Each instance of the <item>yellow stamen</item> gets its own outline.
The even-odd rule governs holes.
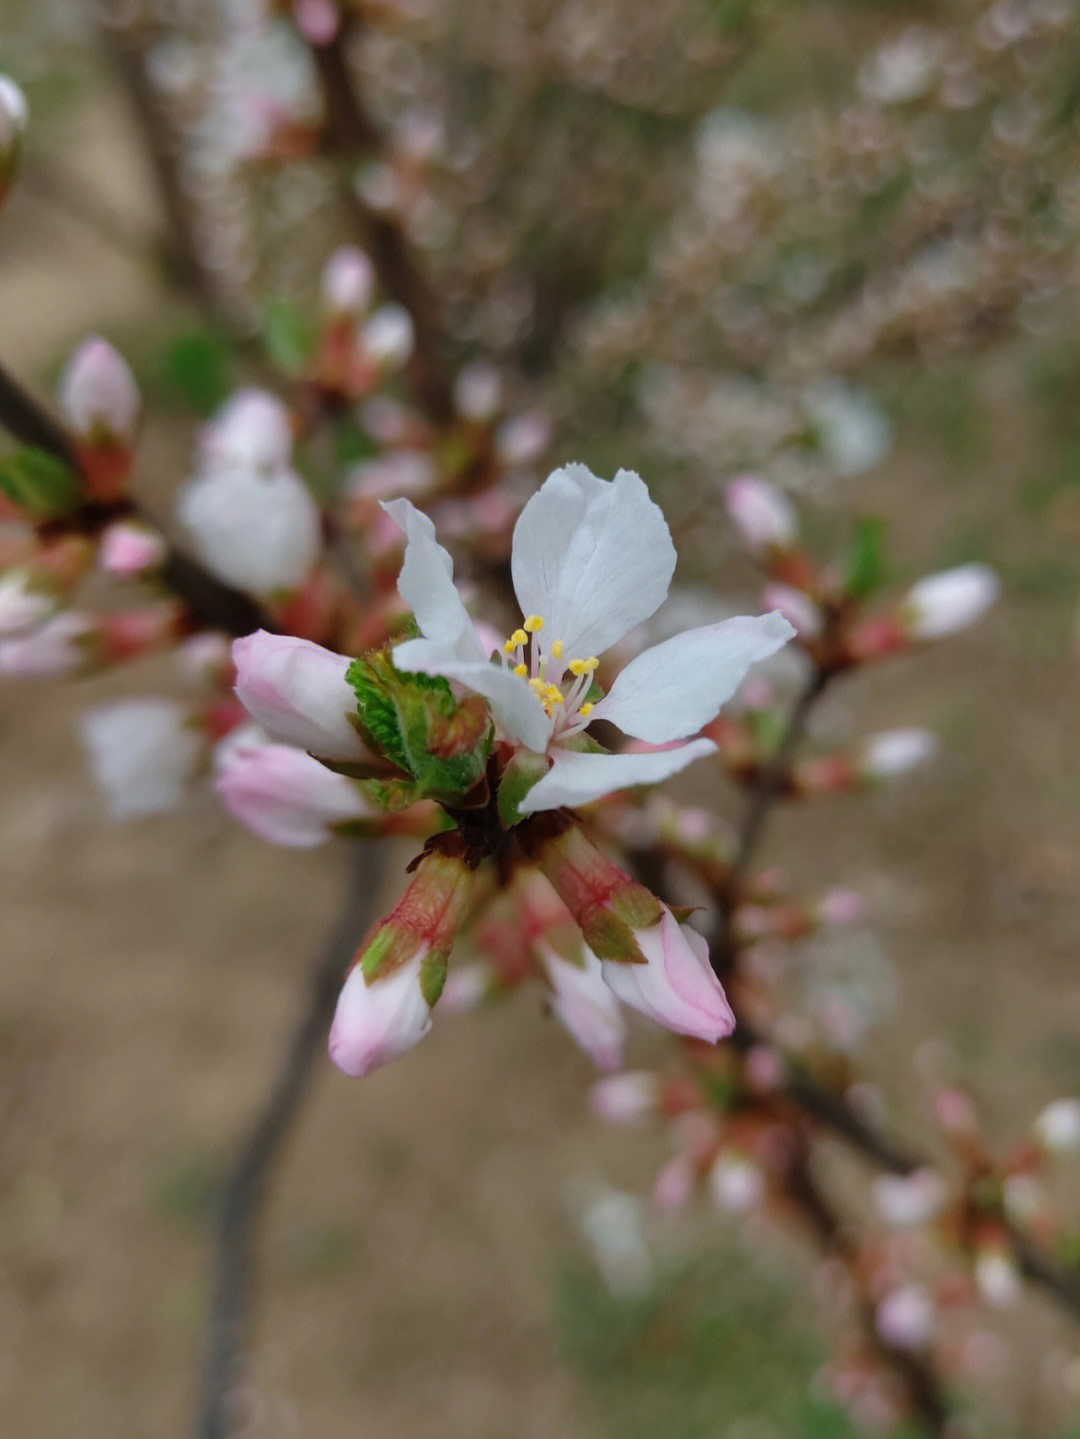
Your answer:
[[[552,643],[551,650],[552,656],[556,659],[560,659],[563,657],[564,643],[562,640],[557,640]]]
[[[548,702],[553,705],[565,705],[565,698],[557,686],[552,683],[546,686],[545,695]]]
[[[588,701],[579,706],[579,714],[582,716],[587,718],[591,713],[594,707],[593,702],[588,702]]]
[[[507,654],[511,653],[514,649],[524,645],[528,642],[528,636],[524,630],[519,628],[515,630],[505,644],[504,648]]]
[[[515,666],[513,672],[517,675],[524,677],[528,675],[528,666],[523,662]]]
[[[544,681],[536,677],[528,679],[528,684],[538,696],[544,695],[547,688]]]
[[[591,674],[598,668],[599,662],[598,658],[594,656],[586,659],[574,659],[570,661],[569,666],[570,671],[576,676],[587,675]]]
[[[545,621],[541,616],[535,615],[531,615],[524,620],[524,630],[530,634],[536,633],[544,628]]]

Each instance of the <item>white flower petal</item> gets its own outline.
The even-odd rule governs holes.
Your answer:
[[[723,703],[734,694],[751,666],[773,654],[796,633],[785,617],[775,612],[761,617],[737,617],[677,635],[637,656],[619,674],[606,697],[594,707],[593,718],[609,720],[626,733],[652,743],[664,743],[693,734],[716,717]]]
[[[695,760],[715,751],[716,747],[710,740],[700,739],[668,750],[614,755],[586,753],[557,748],[552,751],[553,767],[526,795],[520,806],[522,813],[586,804],[613,792],[633,786],[659,782],[680,771]]]
[[[538,614],[545,619],[545,641],[562,640],[568,656],[598,655],[655,612],[666,596],[675,565],[675,550],[664,518],[638,475],[620,469],[612,483],[597,479],[584,465],[572,464],[554,472],[524,508],[513,531],[512,580],[523,614]]]
[[[546,750],[553,726],[542,705],[524,679],[499,665],[486,662],[462,662],[440,644],[420,639],[407,641],[395,648],[392,661],[399,670],[442,676],[487,699],[497,722],[506,737],[539,753]]]
[[[433,521],[405,499],[382,502],[382,508],[405,532],[407,539],[405,554],[398,581],[399,592],[415,615],[417,623],[424,638],[442,646],[458,660],[483,661],[487,658],[464,604],[453,582],[453,565],[450,556],[437,542]]]

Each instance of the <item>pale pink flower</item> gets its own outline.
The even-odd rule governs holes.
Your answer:
[[[766,1191],[765,1176],[760,1166],[747,1157],[730,1150],[725,1150],[710,1169],[709,1184],[714,1201],[721,1209],[734,1214],[748,1213],[760,1206]]]
[[[533,947],[552,986],[552,1009],[568,1031],[601,1069],[616,1069],[621,1065],[626,1025],[614,995],[604,979],[600,962],[586,944],[580,946],[580,963],[575,963],[559,954],[550,944],[538,939]]]
[[[157,568],[164,562],[167,554],[167,546],[162,536],[146,525],[130,521],[119,521],[108,527],[102,537],[97,558],[102,569],[117,578],[131,578]]]
[[[293,424],[290,409],[279,397],[270,392],[255,388],[246,388],[238,391],[222,406],[212,421],[204,426],[199,438],[199,460],[202,467],[234,467],[275,472],[289,467],[293,446]]]
[[[232,653],[237,672],[236,693],[245,707],[271,738],[292,745],[327,760],[360,763],[371,757],[348,717],[357,714],[356,696],[345,678],[351,660],[301,638],[274,635],[262,630],[234,642]]]
[[[896,1349],[916,1351],[925,1347],[932,1337],[936,1316],[935,1304],[924,1286],[911,1284],[890,1291],[879,1303],[875,1312],[875,1326],[882,1339]]]
[[[386,977],[368,981],[359,963],[352,968],[339,997],[329,1041],[330,1058],[338,1069],[352,1077],[362,1077],[414,1047],[431,1029],[431,1009],[421,989],[421,972],[426,953],[418,948],[413,957]]]
[[[728,485],[725,496],[728,512],[753,552],[783,552],[792,548],[798,537],[798,526],[794,508],[781,490],[756,476],[747,474],[738,478]]]
[[[69,362],[60,384],[60,407],[72,432],[82,440],[90,443],[109,442],[130,446],[134,442],[141,405],[140,393],[130,368],[118,351],[103,338],[93,337],[82,343]]]
[[[673,1031],[715,1042],[730,1035],[735,1026],[735,1017],[710,966],[707,942],[687,925],[681,925],[665,907],[660,923],[634,930],[634,937],[646,960],[646,964],[602,961],[603,979],[620,1000]]]
[[[354,246],[346,246],[336,251],[330,258],[323,271],[321,286],[323,304],[333,317],[354,320],[366,313],[371,301],[375,285],[375,273],[371,260],[364,251]]]
[[[337,826],[374,817],[373,812],[353,781],[331,771],[305,752],[286,744],[241,744],[232,745],[214,785],[231,813],[259,836],[279,845],[302,848],[317,846],[329,839]]]
[[[93,617],[73,611],[63,611],[27,634],[0,640],[0,672],[14,676],[35,677],[67,675],[85,667],[92,661],[99,628]]]
[[[1080,1100],[1073,1098],[1063,1098],[1052,1103],[1041,1112],[1035,1121],[1034,1130],[1036,1138],[1042,1147],[1051,1153],[1060,1154],[1080,1149]]]
[[[913,1228],[930,1222],[941,1212],[948,1195],[947,1185],[941,1175],[929,1168],[919,1168],[906,1175],[881,1175],[876,1178],[872,1187],[873,1201],[880,1216],[887,1223],[898,1227]]]

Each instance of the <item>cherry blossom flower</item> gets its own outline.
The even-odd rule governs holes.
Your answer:
[[[554,472],[526,505],[515,526],[511,565],[514,588],[525,618],[493,661],[453,584],[451,558],[437,542],[432,521],[403,498],[383,505],[408,536],[398,589],[416,617],[421,637],[396,646],[393,663],[402,670],[443,676],[486,698],[505,739],[548,760],[549,769],[520,800],[520,814],[585,804],[621,788],[663,780],[716,748],[708,739],[687,740],[713,718],[738,687],[751,665],[771,655],[795,633],[783,616],[739,617],[685,632],[642,652],[623,669],[605,697],[591,698],[600,654],[653,614],[666,597],[675,566],[675,552],[665,520],[638,475],[622,470],[611,483],[597,478],[584,465],[572,464]],[[602,719],[658,749],[619,754],[589,752],[575,745],[590,722]]]

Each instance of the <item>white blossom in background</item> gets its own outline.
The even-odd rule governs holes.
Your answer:
[[[289,468],[266,472],[236,463],[212,466],[188,482],[177,498],[177,512],[199,560],[222,581],[262,599],[292,592],[310,576],[322,550],[321,513],[302,478]]]
[[[891,450],[893,442],[893,427],[884,409],[867,393],[855,390],[839,381],[818,384],[809,391],[804,400],[825,465],[831,473],[844,478],[865,472],[882,462]]]
[[[0,640],[0,673],[23,677],[53,677],[71,674],[86,667],[93,660],[95,639],[99,626],[91,616],[68,610],[55,615],[28,633]]]
[[[498,368],[486,362],[477,361],[462,368],[455,381],[454,390],[455,405],[459,413],[467,419],[478,421],[490,420],[499,409],[502,399],[502,381]]]
[[[969,626],[981,617],[997,599],[1001,590],[1001,582],[993,570],[982,564],[973,563],[926,577],[913,585],[899,607],[906,630],[912,637],[925,640],[939,638]]]
[[[655,1073],[640,1071],[628,1071],[623,1073],[606,1077],[595,1084],[590,1093],[590,1106],[599,1117],[615,1123],[635,1123],[656,1111],[660,1093],[659,1081]]]
[[[709,1174],[709,1185],[712,1196],[718,1207],[732,1214],[748,1213],[760,1205],[766,1193],[766,1179],[761,1167],[748,1157],[726,1149],[714,1163]]]
[[[27,100],[22,90],[7,74],[0,74],[0,201],[1,203],[19,166],[23,142],[29,119]]]
[[[869,739],[862,748],[859,760],[859,770],[866,779],[883,780],[899,777],[923,765],[936,755],[941,745],[933,732],[917,728],[883,732]]]
[[[360,331],[359,341],[362,349],[375,363],[386,369],[397,369],[404,365],[412,355],[415,344],[415,331],[412,318],[407,310],[401,305],[392,302],[383,305],[374,313]]]
[[[1034,1127],[1035,1137],[1042,1147],[1053,1154],[1063,1154],[1080,1149],[1080,1100],[1073,1098],[1062,1098],[1050,1104],[1037,1117]]]
[[[914,1228],[930,1222],[941,1212],[948,1195],[947,1183],[937,1171],[927,1168],[919,1168],[906,1175],[880,1174],[872,1184],[872,1197],[877,1212],[886,1223],[899,1227]]]
[[[875,1326],[879,1335],[888,1344],[898,1349],[916,1351],[925,1347],[931,1341],[936,1321],[936,1308],[930,1294],[922,1285],[911,1284],[890,1291],[878,1304],[875,1313]]]
[[[34,630],[51,616],[58,608],[58,599],[54,594],[37,586],[30,572],[24,569],[15,569],[0,575],[0,639],[20,637]]]
[[[186,707],[172,700],[148,698],[119,701],[87,710],[80,718],[80,734],[89,756],[91,771],[117,819],[163,813],[176,807],[193,778],[204,751],[204,737],[191,723]]]
[[[293,424],[290,410],[278,396],[258,388],[245,388],[234,394],[202,429],[199,438],[199,468],[236,467],[274,472],[288,468],[291,462],[294,441]]]

